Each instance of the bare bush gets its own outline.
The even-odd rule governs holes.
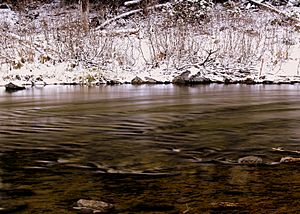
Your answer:
[[[162,11],[158,14],[155,10],[145,16],[136,16],[131,19],[134,28],[122,29],[116,33],[116,29],[109,28],[106,32],[100,29],[91,29],[87,32],[82,29],[80,18],[75,12],[65,14],[63,18],[51,19],[46,17],[38,22],[33,22],[25,18],[19,21],[18,29],[6,30],[3,24],[0,36],[0,63],[10,63],[14,69],[25,63],[31,63],[36,61],[57,63],[58,62],[71,62],[76,64],[81,63],[87,66],[94,66],[111,70],[126,69],[139,70],[156,67],[166,67],[170,69],[178,69],[188,66],[194,66],[198,67],[213,66],[229,67],[238,64],[249,66],[259,63],[265,58],[271,59],[266,63],[277,65],[288,58],[294,35],[292,28],[274,23],[268,13],[232,13],[231,11],[214,9],[206,13],[207,19],[200,24],[186,20],[174,21],[174,16],[170,16],[169,11]],[[106,20],[100,20],[102,23]]]

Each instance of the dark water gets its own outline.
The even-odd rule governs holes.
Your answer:
[[[265,165],[251,166],[225,164],[215,160],[236,160],[241,157],[251,155],[259,156],[266,162],[279,161],[282,156],[300,157],[300,155],[276,152],[271,149],[279,146],[289,150],[300,150],[300,85],[258,85],[250,86],[228,85],[211,85],[192,87],[180,87],[168,85],[140,86],[123,85],[111,87],[48,86],[44,88],[34,88],[14,93],[7,93],[0,87],[0,213],[76,213],[73,207],[79,198],[102,200],[115,204],[115,213],[300,213],[300,163],[281,164],[272,166]],[[225,202],[233,202],[234,206],[224,206]]]

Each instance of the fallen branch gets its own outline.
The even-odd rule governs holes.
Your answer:
[[[123,4],[126,6],[129,6],[137,4],[138,4],[143,0],[133,0],[129,1],[127,1]]]
[[[287,14],[282,11],[281,11],[272,5],[268,3],[262,3],[255,0],[249,0],[250,2],[262,7],[263,7],[270,10],[270,11],[274,12],[291,20],[299,23],[300,21],[300,20],[295,17],[291,16]]]
[[[99,32],[102,36],[113,36],[128,35],[137,34],[139,31],[139,29],[134,28],[132,29],[122,29],[111,31],[103,30]]]
[[[143,9],[135,9],[137,10],[132,10],[121,14],[110,19],[104,22],[94,30],[100,30],[104,28],[106,26],[112,22],[116,21],[116,20],[130,16],[134,14],[140,13],[141,12],[145,10]],[[169,6],[170,4],[168,3],[164,3],[166,4],[160,4],[152,6],[146,8],[147,10],[151,10],[160,8]]]

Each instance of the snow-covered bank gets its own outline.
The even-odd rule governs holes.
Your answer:
[[[256,8],[252,9],[243,9],[239,6],[231,5],[229,9],[219,5],[212,9],[200,23],[188,23],[174,18],[172,14],[172,8],[167,8],[156,10],[146,16],[136,16],[129,19],[125,17],[111,22],[104,30],[96,26],[87,33],[82,31],[76,8],[60,8],[56,2],[31,10],[30,14],[22,12],[17,13],[10,10],[0,11],[0,26],[2,31],[0,35],[0,41],[2,48],[0,52],[0,86],[12,82],[30,85],[35,84],[85,84],[92,85],[96,84],[127,83],[155,83],[171,82],[180,84],[215,83],[291,83],[300,82],[300,59],[299,24],[277,14]],[[299,12],[298,8],[287,6],[283,9],[298,16]],[[98,11],[92,11],[90,15],[91,21],[99,16]]]
[[[280,70],[271,71],[267,73],[260,74],[258,70],[251,70],[235,67],[230,68],[214,67],[205,68],[205,69],[193,66],[180,70],[171,70],[159,68],[137,72],[129,71],[121,71],[117,72],[96,70],[98,68],[84,68],[79,66],[75,68],[70,67],[67,63],[61,63],[54,66],[41,65],[34,68],[25,66],[24,68],[16,70],[7,70],[7,72],[3,72],[0,78],[0,86],[3,86],[10,82],[12,82],[18,85],[42,85],[65,84],[97,85],[102,84],[120,84],[124,83],[141,84],[159,84],[163,83],[186,84],[198,84],[219,83],[232,84],[236,83],[253,84],[270,84],[293,83],[300,83],[300,76],[295,68],[289,69],[289,63],[283,65]],[[287,70],[284,69],[286,65]]]

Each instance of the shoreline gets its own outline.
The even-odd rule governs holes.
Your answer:
[[[196,81],[190,82],[192,81],[179,82],[165,81],[161,81],[151,82],[145,81],[138,83],[126,82],[128,81],[122,82],[112,80],[107,82],[95,83],[80,83],[72,82],[66,83],[68,82],[46,83],[24,83],[20,84],[20,81],[10,81],[4,84],[0,84],[0,87],[4,88],[7,84],[12,83],[18,86],[24,86],[26,89],[29,88],[37,86],[41,87],[52,86],[86,86],[90,87],[107,86],[131,85],[135,86],[139,86],[144,85],[142,86],[165,85],[189,86],[208,85],[212,84],[225,85],[289,85],[300,84],[300,78],[299,76],[299,80],[284,80],[280,81],[262,80],[256,81],[252,79],[239,80],[235,81],[227,81],[229,82],[223,81],[214,81],[208,80],[196,82]]]
[[[21,69],[8,71],[5,75],[0,76],[0,86],[4,86],[10,82],[20,86],[51,85],[85,85],[89,86],[106,85],[116,85],[123,84],[142,85],[164,84],[187,85],[209,84],[213,83],[222,84],[245,84],[249,85],[256,84],[293,84],[300,83],[300,75],[278,75],[270,73],[263,75],[259,74],[259,72],[254,70],[235,68],[229,69],[201,68],[192,66],[186,69],[176,70],[165,70],[160,68],[150,69],[143,73],[128,71],[122,71],[117,75],[112,76],[112,72],[101,72],[96,68],[83,68],[80,66],[70,69],[68,63],[61,63],[63,64],[53,66],[45,65],[41,68],[35,69],[29,68],[28,70],[26,67]]]

